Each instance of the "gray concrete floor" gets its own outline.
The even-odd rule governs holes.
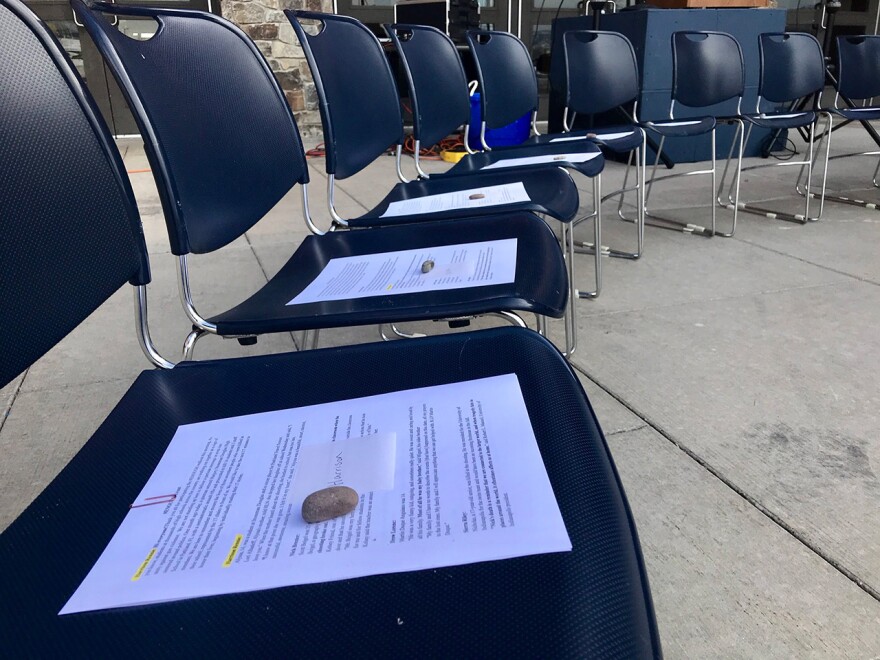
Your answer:
[[[743,214],[734,239],[708,239],[648,227],[644,257],[636,262],[606,258],[604,289],[599,299],[577,304],[580,348],[571,361],[588,391],[610,444],[637,521],[666,657],[808,658],[815,657],[880,658],[880,334],[880,212],[828,202],[822,222],[801,226]],[[139,371],[147,366],[135,339],[130,291],[121,291],[32,368],[0,392],[0,529],[5,528],[61,469],[106,416]],[[306,234],[296,190],[244,237],[213,256],[194,258],[194,285],[200,308],[208,315],[244,298],[282,265]],[[152,332],[160,351],[175,357],[188,327],[181,311],[159,202],[140,143],[119,142],[141,207],[155,278],[150,293]],[[707,181],[687,177],[656,186],[651,205],[670,216],[706,225]],[[395,181],[393,158],[382,158],[360,175],[341,183],[338,206],[355,214],[375,204]],[[742,195],[792,209],[802,202],[792,194],[790,167],[745,173]],[[246,350],[233,341],[204,339],[197,348],[199,359],[297,349],[297,338],[278,334]],[[877,161],[848,159],[834,162],[828,184],[833,191],[865,190]],[[613,219],[613,205],[606,205],[603,243],[616,246],[633,244],[635,227]],[[375,327],[324,331],[322,346],[377,340]],[[323,208],[326,179],[321,159],[313,160],[311,196],[316,208]],[[864,146],[865,132],[848,127],[836,135],[835,150]],[[577,256],[578,287],[591,289],[591,256]],[[623,167],[610,162],[603,181],[606,192],[622,179]],[[592,188],[579,180],[585,200]],[[880,201],[880,189],[863,193]],[[589,240],[590,226],[576,229]],[[722,227],[731,215],[721,212]]]

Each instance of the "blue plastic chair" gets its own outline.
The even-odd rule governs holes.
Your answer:
[[[759,36],[760,73],[756,105],[754,112],[741,115],[748,124],[744,139],[747,143],[754,126],[772,130],[775,136],[787,129],[805,129],[807,133],[807,150],[802,160],[759,164],[745,168],[740,168],[740,172],[770,166],[799,167],[799,180],[806,168],[807,174],[806,183],[809,194],[805,194],[805,208],[801,215],[767,209],[759,205],[740,201],[738,205],[739,210],[771,218],[804,224],[808,221],[818,220],[822,212],[824,192],[824,181],[820,195],[820,208],[818,216],[810,217],[811,190],[815,156],[815,130],[818,117],[822,114],[829,118],[827,112],[819,113],[818,100],[824,87],[825,75],[824,58],[820,44],[812,35],[804,33],[764,33]],[[727,206],[731,208],[734,202],[733,181],[727,197]],[[723,187],[731,160],[730,155],[721,178]],[[807,109],[798,109],[801,101]],[[827,161],[824,169],[827,174]]]
[[[461,318],[486,313],[503,313],[509,321],[525,325],[511,310],[561,317],[566,307],[567,285],[564,261],[552,233],[540,219],[524,211],[489,217],[468,217],[423,226],[403,225],[381,232],[335,232],[307,237],[280,271],[250,297],[233,308],[207,318],[199,313],[193,301],[187,255],[213,252],[245,233],[296,184],[301,185],[305,199],[308,169],[296,124],[273,74],[253,43],[236,26],[212,14],[168,9],[125,7],[99,3],[88,7],[78,0],[71,2],[123,90],[141,130],[163,206],[172,252],[177,256],[182,303],[193,328],[184,345],[184,358],[191,358],[195,342],[205,334],[250,338],[261,334],[421,319]],[[509,284],[290,305],[286,304],[311,283],[332,259],[506,238],[518,240],[516,281]],[[115,29],[104,13],[154,18],[160,27],[149,41],[133,40]]]
[[[397,49],[408,84],[413,116],[414,164],[420,178],[430,178],[420,167],[419,153],[422,144],[433,145],[465,125],[464,144],[470,143],[470,102],[467,82],[459,53],[450,38],[435,28],[427,26],[398,24],[383,26]],[[445,173],[431,175],[434,179],[447,176],[482,176],[488,167],[516,167],[537,157],[546,161],[546,167],[565,167],[592,179],[594,183],[592,216],[599,217],[600,175],[604,167],[604,159],[599,148],[591,142],[581,141],[574,149],[568,141],[536,147],[531,146],[500,148],[491,151],[477,152],[468,149],[468,155]],[[564,222],[560,231],[563,248],[568,255],[569,281],[575,283],[573,236],[568,225]],[[594,260],[595,288],[592,292],[571,291],[571,297],[595,297],[601,289],[601,254],[595,253]],[[601,221],[594,223],[595,241],[601,245]],[[584,161],[569,160],[572,156],[585,157]]]
[[[646,206],[654,183],[669,178],[681,176],[707,175],[711,176],[711,223],[710,227],[649,215],[660,222],[659,226],[707,236],[719,235],[729,237],[734,234],[738,215],[738,196],[743,147],[744,122],[741,118],[741,101],[744,89],[744,68],[741,48],[735,38],[727,33],[707,31],[677,31],[671,36],[673,73],[671,100],[668,118],[642,122],[645,127],[660,137],[657,155],[647,185],[645,196]],[[719,121],[736,124],[736,131],[733,141],[738,152],[734,181],[733,217],[730,232],[719,232],[716,226],[716,204],[721,192],[718,186],[716,171],[716,126]],[[708,133],[711,137],[711,169],[697,170],[657,177],[656,173],[665,140],[669,138],[700,136]],[[733,99],[737,100],[734,112],[726,111],[727,106],[713,107]],[[691,108],[685,116],[676,116],[676,105]]]
[[[566,167],[590,178],[600,175],[605,165],[599,147],[587,140],[574,146],[568,143],[554,144],[540,150],[527,146],[499,147],[491,151],[477,152],[472,151],[446,173],[430,175],[421,169],[419,155],[421,144],[430,146],[465,126],[465,146],[470,142],[470,105],[467,80],[456,46],[446,34],[430,26],[402,24],[384,26],[399,55],[408,86],[413,115],[414,163],[419,177],[482,174],[487,167],[521,167],[521,159],[537,156],[545,157],[551,167]],[[564,155],[585,155],[586,161],[566,160]]]
[[[832,116],[840,117],[844,122],[857,121],[865,123],[880,119],[880,105],[875,101],[880,95],[880,35],[852,35],[837,37],[837,79],[835,83],[836,91],[833,107],[829,109]],[[874,209],[880,208],[880,203],[876,200],[861,200],[839,195],[830,195],[824,192],[823,199]],[[829,128],[827,132],[826,158],[831,160],[855,156],[880,156],[880,150],[873,150],[829,156],[831,130],[833,126],[833,119],[829,115]],[[880,188],[880,158],[871,179],[873,187]]]
[[[6,657],[109,657],[178,655],[183,657],[418,656],[440,652],[454,656],[515,655],[660,657],[660,643],[634,522],[606,443],[579,382],[557,351],[538,334],[513,327],[426,339],[208,362],[190,362],[142,373],[85,446],[0,537],[0,636]],[[574,550],[466,565],[60,616],[58,611],[94,565],[123,520],[181,425],[501,375],[516,374],[545,466]],[[147,254],[131,188],[109,132],[70,60],[45,26],[19,0],[0,0],[0,215],[0,313],[3,323],[0,387],[10,382],[128,281],[140,293],[150,281]],[[192,24],[171,22],[172,31]]]
[[[377,37],[355,18],[317,12],[285,10],[305,53],[317,91],[324,135],[330,213],[337,224],[354,228],[416,222],[471,213],[466,209],[460,211],[389,217],[385,213],[389,203],[483,186],[523,183],[530,199],[525,202],[509,203],[502,206],[481,206],[480,213],[505,212],[509,210],[527,210],[549,216],[561,221],[569,221],[577,213],[578,199],[576,187],[566,172],[557,168],[528,168],[513,172],[504,170],[485,172],[476,183],[461,177],[427,180],[407,181],[401,169],[401,156],[405,136],[397,88],[389,65]],[[356,218],[342,218],[333,205],[335,182],[353,176],[386,152],[391,144],[397,147],[397,174],[401,181],[376,208]],[[302,21],[320,25],[316,34],[310,34],[303,28]]]
[[[481,97],[482,121],[480,132],[484,147],[488,148],[484,138],[486,130],[499,128],[526,114],[531,117],[531,136],[523,144],[512,147],[499,147],[495,150],[517,149],[518,152],[539,154],[562,146],[570,150],[587,149],[594,143],[607,150],[612,146],[627,151],[640,140],[641,130],[638,126],[622,131],[623,135],[600,131],[585,131],[540,135],[536,123],[539,98],[536,74],[528,49],[515,35],[497,30],[470,30],[467,34],[467,42],[475,64]],[[601,245],[601,200],[616,196],[617,191],[603,197],[598,187],[598,181],[594,179],[594,208],[592,213],[579,219],[576,223],[595,217],[594,242],[576,242],[577,247],[597,255],[597,270],[600,270],[598,255],[635,259],[641,252],[640,248],[635,252],[609,248]],[[595,297],[592,292],[580,292],[582,297]]]
[[[397,143],[397,171],[402,180],[401,157],[404,134],[397,87],[385,54],[375,35],[360,22],[350,17],[304,11],[285,10],[305,52],[317,90],[324,134],[331,214],[339,218],[332,206],[334,181],[354,174],[385,152],[391,143]],[[459,175],[425,178],[398,184],[387,198],[410,197],[509,183],[524,183],[531,202],[495,207],[481,207],[481,213],[499,212],[511,207],[540,212],[562,222],[562,249],[571,256],[573,252],[569,238],[570,223],[576,212],[578,203],[576,186],[562,166],[568,161],[557,161],[559,165],[493,169],[479,169],[492,164],[501,164],[496,157],[486,157],[481,161],[474,161],[475,169],[458,170]],[[570,356],[577,348],[577,325],[574,319],[574,299],[587,293],[576,290],[573,259],[568,257],[569,281],[569,311],[565,318],[566,354]],[[372,226],[432,218],[440,214],[407,218],[387,218],[382,216],[386,202],[356,219],[338,220],[352,227]],[[590,155],[595,157],[585,168],[601,171],[605,161],[594,147]],[[601,286],[601,269],[596,259],[596,289],[588,295],[596,296]],[[316,24],[316,33],[309,34],[302,22]],[[597,171],[592,179],[598,187],[599,176]]]
[[[637,248],[635,252],[622,252],[617,255],[636,259],[642,254],[644,237],[644,196],[645,162],[647,148],[645,131],[638,124],[637,104],[640,90],[638,65],[632,45],[624,35],[614,32],[590,31],[567,31],[563,36],[563,53],[566,79],[563,124],[565,131],[573,135],[572,126],[578,114],[589,116],[616,110],[627,119],[626,123],[600,127],[587,132],[606,151],[618,154],[630,154],[629,165],[635,160],[636,184],[630,188],[626,178],[621,189],[605,195],[605,199],[619,197],[618,215],[626,221],[622,206],[627,192],[635,192],[637,212],[635,220],[637,228]],[[631,116],[624,108],[630,104],[634,105]]]

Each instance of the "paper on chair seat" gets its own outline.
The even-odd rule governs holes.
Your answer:
[[[596,133],[595,138],[606,141],[631,136],[634,131],[628,131],[626,132],[620,132],[603,134],[601,133]],[[573,137],[562,137],[553,139],[549,141],[551,143],[584,140],[591,139],[586,136],[577,136]]]
[[[481,168],[481,171],[485,170],[524,166],[540,164],[551,164],[558,161],[560,162],[579,163],[586,162],[600,156],[599,152],[591,152],[587,153],[574,153],[515,158],[506,158]]]
[[[507,375],[180,426],[153,473],[100,558],[59,614],[71,613],[455,565],[572,549],[534,435],[516,375]],[[337,472],[322,468],[328,487],[354,473],[380,489],[389,485],[382,466],[393,455],[394,473],[390,488],[359,493],[360,501],[353,513],[321,523],[307,524],[300,516],[301,501],[288,495],[302,477],[303,456],[336,444],[349,454]],[[351,442],[377,441],[384,455],[370,465],[349,450]]]
[[[445,290],[512,283],[515,279],[517,246],[517,238],[497,240],[331,259],[315,279],[287,305],[410,293]],[[430,261],[434,264],[427,272],[423,272],[422,265]]]
[[[464,209],[492,206],[531,201],[522,181],[508,184],[497,185],[439,194],[392,202],[380,217],[394,217],[408,215],[417,215]]]

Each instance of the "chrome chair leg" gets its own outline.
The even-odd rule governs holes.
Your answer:
[[[742,207],[739,201],[743,152],[746,139],[745,125],[742,119],[732,120],[736,125],[736,129],[723,176],[717,190],[717,194],[713,192],[713,209],[717,207],[726,208],[732,210],[733,216],[730,233],[715,230],[715,218],[713,213],[713,228],[715,234],[724,237],[733,237],[736,229],[739,211]],[[729,206],[721,203],[721,197],[727,172],[734,147],[738,145],[738,149],[736,170],[732,181],[731,188],[728,192]],[[715,163],[713,159],[713,190],[715,183]],[[715,134],[713,130],[713,158],[715,154]]]
[[[843,154],[830,157],[831,137],[831,131],[833,127],[833,114],[828,112],[828,128],[820,140],[827,138],[825,157],[825,165],[823,177],[822,191],[820,195],[820,210],[816,219],[820,218],[823,212],[825,200],[856,206],[871,210],[880,210],[880,201],[870,201],[839,195],[832,195],[827,193],[827,177],[829,160],[854,156],[875,156],[880,155],[878,151]],[[800,183],[802,172],[798,182],[797,193],[802,194],[809,194],[815,198],[816,194],[801,188]],[[880,170],[879,162],[872,179],[872,185],[877,187],[877,175]]]
[[[605,252],[605,248],[601,247],[597,250],[595,246],[601,246],[601,175],[597,175],[593,180],[593,193],[594,203],[593,208],[594,224],[594,248],[592,251],[594,256],[595,282],[595,289],[592,291],[583,291],[577,290],[576,295],[579,298],[588,299],[598,297],[601,291],[602,277],[602,264],[601,257]],[[571,235],[572,243],[571,250],[574,251],[573,232]]]
[[[522,328],[528,328],[527,323],[516,313],[509,311],[500,311],[489,313],[493,316],[496,316],[507,321],[512,325]]]
[[[207,333],[203,330],[194,327],[190,333],[187,336],[184,343],[182,353],[182,358],[184,361],[193,359],[193,355],[196,343],[203,336]]]
[[[658,177],[656,175],[666,136],[661,135],[652,169],[651,177],[645,180],[644,207],[644,224],[663,229],[673,230],[707,237],[711,237],[714,233],[713,229],[691,223],[686,223],[660,216],[648,211],[647,206],[654,183],[670,178],[708,174],[712,174],[713,170],[695,170],[690,172],[679,173]],[[713,197],[712,204],[714,219],[715,191],[713,182],[712,193]],[[713,168],[714,170],[714,140],[713,142]]]
[[[541,314],[535,314],[537,331],[540,335],[546,337],[547,335],[547,317]]]

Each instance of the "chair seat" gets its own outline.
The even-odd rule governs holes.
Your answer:
[[[845,118],[845,119],[859,121],[868,121],[880,119],[880,106],[871,106],[873,107],[855,108],[839,108],[831,110],[836,114]]]
[[[512,168],[535,167],[528,164],[517,165],[516,160],[539,157],[555,159],[543,166],[553,166],[573,169],[588,177],[596,176],[602,172],[605,162],[600,149],[590,141],[573,141],[554,144],[546,144],[530,146],[527,144],[468,155],[448,171],[445,175],[473,174],[479,172],[481,176],[489,170],[485,168],[492,166],[504,169]],[[571,154],[585,155],[589,159],[581,162],[564,159],[563,156]]]
[[[530,200],[497,206],[482,206],[477,210],[480,215],[526,211],[547,215],[557,220],[570,221],[578,211],[579,201],[577,188],[570,175],[563,168],[541,167],[529,167],[485,172],[481,174],[478,180],[470,180],[459,177],[441,177],[398,184],[376,207],[367,213],[348,221],[351,227],[372,227],[423,222],[436,219],[472,217],[475,211],[473,207],[430,213],[383,217],[391,203],[400,201],[485,187],[522,183]]]
[[[815,122],[816,118],[816,113],[812,111],[791,113],[789,112],[782,111],[770,113],[752,114],[743,115],[742,118],[758,127],[772,129],[786,129],[807,126]]]
[[[231,360],[183,363],[171,371],[144,371],[93,437],[26,511],[0,537],[0,594],[0,634],[7,657],[113,657],[174,655],[180,657],[411,657],[442,654],[449,657],[660,657],[660,647],[645,572],[631,515],[605,440],[579,382],[558,352],[536,333],[513,327],[455,335]],[[511,373],[517,376],[542,457],[574,550],[473,564],[62,616],[57,613],[100,556],[154,469],[179,425]]]
[[[618,125],[571,132],[562,134],[552,134],[533,136],[525,144],[569,144],[582,140],[589,140],[594,143],[617,153],[625,153],[640,147],[642,143],[642,138],[640,130],[632,125]]]
[[[672,120],[649,121],[642,123],[644,127],[662,136],[669,137],[684,137],[708,133],[714,129],[717,123],[715,117],[703,117],[699,118]]]
[[[209,319],[222,335],[242,335],[380,323],[393,319],[401,321],[445,318],[507,310],[522,310],[554,317],[563,315],[566,299],[567,281],[563,259],[554,234],[542,220],[529,213],[521,212],[498,217],[494,216],[400,226],[380,230],[342,231],[307,237],[282,269],[263,287],[248,299],[232,309]],[[400,294],[292,305],[286,305],[313,280],[331,259],[344,257],[511,238],[517,238],[516,278],[513,283],[451,290]]]

